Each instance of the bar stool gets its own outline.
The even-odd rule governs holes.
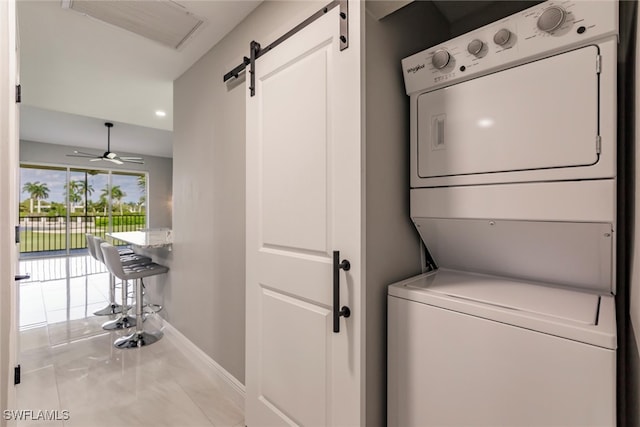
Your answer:
[[[104,308],[93,313],[94,315],[98,316],[102,316],[118,314],[122,312],[122,306],[115,301],[115,290],[116,292],[115,277],[109,273],[109,280],[110,284],[109,289],[109,304]],[[89,233],[85,234],[86,238],[87,246],[90,256],[99,262],[103,263],[97,256],[95,240],[94,236]]]
[[[136,325],[136,319],[128,315],[129,306],[127,305],[128,297],[128,284],[126,280],[123,280],[121,285],[122,289],[121,292],[122,306],[121,315],[116,319],[106,322],[102,326],[103,329],[108,330],[127,329]],[[151,259],[148,257],[136,254],[126,255],[120,255],[117,249],[113,247],[117,256],[118,256],[120,263],[126,265],[142,265],[151,263]],[[101,245],[106,242],[102,239],[94,236],[94,240],[96,247],[96,254],[101,262],[103,262],[107,267],[113,280],[115,281],[115,277],[111,271],[105,260]]]
[[[143,305],[142,286],[141,279],[143,278],[166,273],[169,269],[166,267],[155,263],[151,263],[142,265],[131,265],[127,266],[122,263],[115,247],[106,242],[101,244],[102,254],[109,271],[124,282],[130,280],[135,280],[136,286],[136,328],[135,332],[127,336],[119,338],[114,342],[114,346],[121,349],[141,347],[152,344],[162,338],[162,332],[151,333],[143,330]]]

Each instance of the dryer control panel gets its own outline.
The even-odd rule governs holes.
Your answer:
[[[430,48],[406,58],[402,62],[405,85],[407,94],[433,89],[469,79],[568,50],[575,46],[584,46],[589,41],[617,35],[618,21],[618,4],[614,1],[597,1],[554,0],[545,2],[461,36]]]

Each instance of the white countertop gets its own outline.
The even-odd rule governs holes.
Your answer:
[[[173,244],[172,230],[150,230],[148,231],[116,232],[108,233],[105,234],[112,238],[120,240],[139,247],[152,248],[169,246]]]

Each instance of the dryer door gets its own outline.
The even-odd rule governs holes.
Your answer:
[[[420,178],[427,178],[585,166],[597,163],[599,157],[597,147],[598,125],[598,73],[596,68],[598,49],[595,45],[582,48],[419,95],[417,101],[418,130],[417,137],[418,174]]]

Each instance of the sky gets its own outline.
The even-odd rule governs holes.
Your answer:
[[[22,191],[25,183],[38,181],[41,183],[46,183],[49,189],[49,197],[45,200],[49,202],[53,201],[62,203],[65,201],[64,188],[66,180],[66,170],[37,169],[31,168],[20,168],[20,201],[24,201],[30,197],[29,193]],[[143,193],[138,187],[137,182],[137,177],[129,175],[119,175],[114,173],[112,176],[112,185],[119,185],[121,189],[127,195],[121,200],[125,203],[130,202],[138,202]],[[105,188],[108,181],[108,175],[106,172],[93,176],[87,175],[88,183],[95,191],[89,196],[90,200],[98,201],[103,188]],[[70,179],[77,181],[84,181],[86,175],[82,172],[71,171]]]

